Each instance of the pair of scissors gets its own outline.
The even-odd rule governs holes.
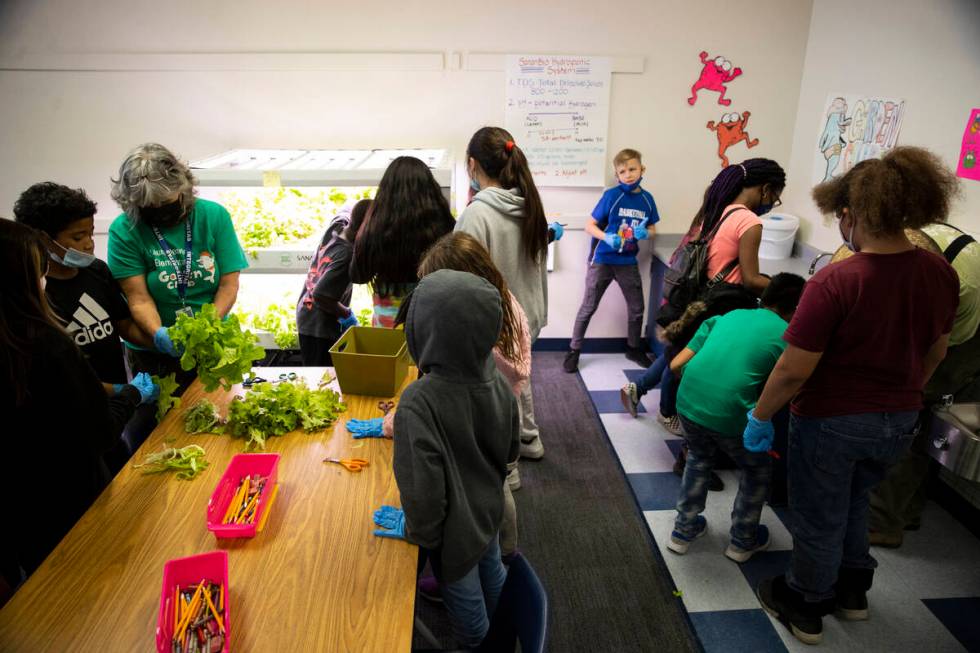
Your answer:
[[[278,378],[278,382],[291,381],[295,381],[297,378],[297,374],[294,372],[289,372],[287,373],[281,373]]]
[[[382,411],[385,416],[395,407],[395,403],[392,401],[383,401],[378,401],[378,408]]]
[[[366,459],[359,458],[343,459],[327,458],[322,461],[324,462],[335,463],[341,465],[351,472],[359,472],[370,463]]]
[[[259,376],[255,376],[250,378],[245,379],[242,383],[243,387],[248,388],[254,385],[267,382],[267,379]]]

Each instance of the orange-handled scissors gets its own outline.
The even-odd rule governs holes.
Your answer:
[[[327,462],[339,464],[341,465],[351,472],[359,472],[370,463],[366,459],[359,458],[343,459],[327,458],[322,462]]]

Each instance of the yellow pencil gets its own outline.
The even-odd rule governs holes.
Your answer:
[[[207,603],[216,621],[221,632],[224,632],[224,626],[222,620],[217,611],[210,597],[210,592],[205,590],[204,595]]]
[[[240,503],[243,492],[247,486],[247,482],[242,482],[237,489],[230,502],[222,521],[223,524],[227,524],[236,511]]]

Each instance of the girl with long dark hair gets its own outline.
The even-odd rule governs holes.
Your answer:
[[[439,238],[453,230],[454,222],[448,203],[431,172],[424,162],[414,157],[403,156],[393,160],[385,171],[366,219],[356,238],[350,272],[353,283],[371,283],[374,299],[374,314],[372,322],[374,326],[393,327],[401,302],[417,283],[417,268],[424,252]]]

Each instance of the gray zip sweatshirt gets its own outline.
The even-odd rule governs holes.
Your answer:
[[[499,530],[503,512],[503,487],[507,463],[519,454],[519,419],[516,401],[508,383],[497,369],[491,352],[501,329],[502,313],[499,292],[486,280],[465,272],[441,270],[422,278],[412,296],[405,327],[408,350],[425,375],[405,389],[395,414],[393,466],[405,516],[406,539],[434,552],[441,582],[457,581],[476,565]]]
[[[521,305],[527,316],[532,342],[536,340],[541,329],[547,325],[547,278],[545,255],[541,256],[539,261],[533,263],[525,256],[521,235],[521,225],[525,217],[525,199],[518,194],[517,189],[487,188],[476,194],[472,202],[458,218],[455,230],[465,232],[477,238],[488,250],[492,259],[504,278],[511,292]]]

